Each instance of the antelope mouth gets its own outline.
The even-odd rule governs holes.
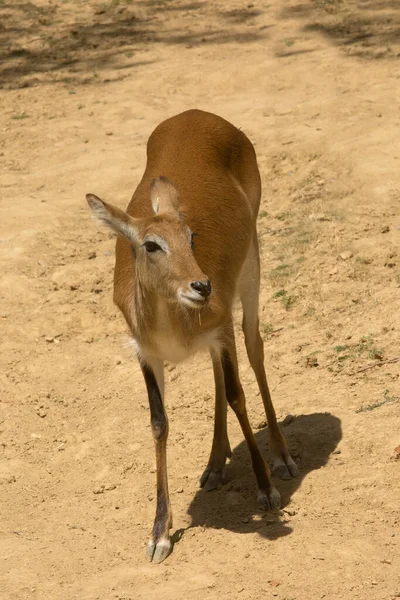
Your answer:
[[[200,308],[206,304],[209,298],[205,298],[200,295],[201,294],[196,295],[192,294],[187,294],[179,293],[179,300],[184,304],[192,308]]]

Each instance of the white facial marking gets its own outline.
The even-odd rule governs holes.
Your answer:
[[[161,248],[165,253],[169,253],[169,247],[167,243],[164,239],[159,236],[155,234],[149,234],[151,235],[146,235],[143,241],[143,245],[146,242],[153,242],[159,245]]]

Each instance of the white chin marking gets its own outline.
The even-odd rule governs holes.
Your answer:
[[[190,307],[195,309],[199,309],[203,307],[205,302],[201,301],[196,301],[182,295],[179,296],[179,301],[183,304]]]

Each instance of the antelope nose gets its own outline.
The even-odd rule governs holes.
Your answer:
[[[190,283],[190,287],[198,293],[205,298],[209,297],[212,289],[210,280],[206,279],[208,280],[202,281],[195,281]]]

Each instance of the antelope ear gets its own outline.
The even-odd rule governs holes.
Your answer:
[[[153,180],[150,187],[150,195],[152,207],[155,214],[162,213],[171,213],[171,212],[179,214],[179,206],[180,204],[178,191],[173,183],[165,177],[161,176]]]
[[[136,244],[137,242],[137,228],[134,219],[125,212],[118,208],[103,201],[93,194],[87,194],[86,199],[96,219],[107,226],[119,235],[122,235],[128,239],[131,243]]]

